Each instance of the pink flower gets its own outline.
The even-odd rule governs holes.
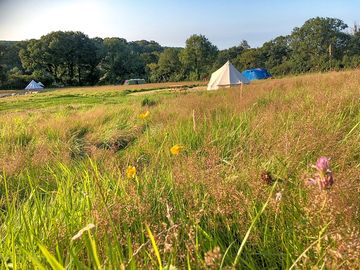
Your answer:
[[[316,169],[317,167],[318,171],[323,173],[324,175],[328,170],[329,172],[330,168],[329,159],[326,157],[321,157],[317,160],[316,165]]]
[[[316,184],[318,185],[320,189],[327,189],[331,187],[333,185],[334,181],[333,177],[332,172],[330,169],[330,165],[329,158],[325,157],[320,157],[317,161],[315,166],[314,166],[318,172],[315,174],[313,178],[308,179],[308,183],[312,185]]]

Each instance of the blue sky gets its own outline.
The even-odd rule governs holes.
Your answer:
[[[43,35],[55,30],[72,30],[81,31],[92,37],[107,37],[116,36],[132,40],[144,39],[158,41],[161,45],[172,46],[184,46],[186,38],[193,34],[205,34],[209,40],[221,49],[230,47],[239,44],[244,38],[253,47],[259,46],[263,43],[277,36],[289,34],[294,27],[302,25],[306,19],[318,16],[340,18],[351,27],[355,21],[360,23],[360,0],[291,0],[286,1],[274,0],[256,0],[252,1],[234,0],[192,0],[102,0],[0,0],[0,40],[20,40],[34,38],[39,38]]]

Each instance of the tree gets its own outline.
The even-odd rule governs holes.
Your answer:
[[[6,80],[7,75],[6,72],[4,65],[3,66],[2,61],[0,61],[0,89],[4,87],[4,84]],[[0,43],[0,60],[1,60],[4,54],[4,52],[3,45],[2,47]]]
[[[243,40],[240,44],[240,45],[232,47],[231,48],[219,51],[219,52],[213,67],[213,70],[216,70],[222,66],[226,62],[229,60],[232,62],[234,62],[237,57],[243,52],[246,50],[250,49],[250,47],[247,41],[245,40]]]
[[[61,83],[67,85],[81,85],[87,83],[99,61],[96,56],[96,46],[86,35],[80,32],[76,32],[70,31],[68,32],[56,31],[41,37],[40,40],[31,40],[28,44],[26,48],[21,50],[19,54],[24,68],[31,72],[38,71],[51,74],[56,83]]]
[[[141,60],[138,55],[131,51],[131,47],[130,47],[125,39],[117,38],[105,38],[103,43],[105,53],[103,58],[100,64],[100,70],[101,74],[100,83],[109,83],[113,84],[122,83],[126,79],[133,77],[137,77],[145,74],[145,68]]]
[[[24,71],[22,67],[19,55],[19,51],[25,46],[27,42],[22,41],[18,42],[10,41],[0,41],[0,89],[6,89],[11,88],[18,87],[22,88],[21,82],[15,82],[15,79],[10,79],[9,77],[11,70],[16,70],[20,75],[24,74]]]
[[[289,44],[290,40],[290,36],[280,36],[270,41],[265,43],[264,43],[261,49],[265,62],[264,63],[264,67],[268,69],[274,75],[287,73],[290,71],[285,69],[285,67],[288,67],[290,62],[289,61],[291,54],[291,49]]]
[[[150,54],[155,52],[160,53],[164,50],[162,46],[156,42],[154,41],[140,40],[138,41],[134,41],[129,43],[129,45],[132,51],[135,53],[140,55],[145,53]]]
[[[99,75],[96,68],[100,61],[101,52],[98,52],[99,48],[96,45],[94,41],[88,38],[89,37],[80,32],[75,32],[71,34],[74,45],[75,52],[72,60],[75,65],[77,81],[77,85],[90,84],[95,84],[98,80]],[[71,81],[73,81],[73,77],[70,77]]]
[[[175,48],[166,48],[160,55],[159,60],[157,64],[149,64],[150,73],[150,77],[151,81],[157,82],[176,81],[181,79],[182,74],[181,69],[182,71],[181,63],[179,57],[180,50]]]
[[[332,59],[337,60],[341,59],[350,39],[349,35],[343,32],[348,26],[341,20],[333,18],[324,18],[318,17],[306,21],[302,27],[294,29],[291,35],[291,39],[290,46],[292,50],[292,61],[294,64],[294,68],[296,72],[305,72],[311,70],[322,70],[325,63],[327,63]]]
[[[1,41],[0,46],[0,64],[5,68],[3,69],[9,70],[15,67],[22,68],[21,61],[19,57],[19,52],[22,47],[26,42],[17,42]]]
[[[352,68],[356,68],[360,67],[360,33],[357,27],[359,26],[355,25],[354,30],[354,32],[351,36],[348,48],[342,60],[343,65],[346,67]]]
[[[4,84],[5,84],[7,78],[7,74],[5,68],[2,66],[4,65],[0,65],[0,89],[4,88]]]
[[[264,56],[260,48],[254,48],[246,50],[241,54],[234,60],[234,64],[239,70],[243,70],[252,68],[263,67],[265,62]]]
[[[161,53],[164,49],[161,45],[154,41],[138,40],[140,41],[134,41],[129,43],[130,48],[132,54],[137,56],[137,58],[141,63],[142,68],[139,72],[139,76],[141,77],[148,78],[152,75],[150,75],[151,69],[150,71],[150,66],[155,66],[151,64],[157,64]]]
[[[360,55],[360,32],[358,31],[354,33],[355,34],[351,36],[348,48],[348,55],[352,56],[359,55]]]
[[[186,45],[185,49],[181,52],[180,56],[180,60],[186,72],[189,74],[188,77],[191,80],[197,80],[202,79],[208,76],[211,70],[213,63],[217,56],[218,51],[217,47],[212,44],[205,36],[201,35],[193,35],[186,40]]]

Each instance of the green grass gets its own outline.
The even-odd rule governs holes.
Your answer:
[[[360,180],[360,72],[333,73],[264,81],[245,87],[242,99],[238,88],[209,92],[203,91],[150,93],[136,97],[124,91],[93,89],[89,91],[79,89],[59,90],[31,96],[3,98],[0,106],[0,269],[142,269],[183,269],[307,269],[314,267],[319,269],[354,268],[358,265]],[[319,156],[330,156],[336,184],[330,189],[321,191],[304,183],[316,172],[311,167]],[[271,185],[267,184],[259,177],[263,171],[270,172],[274,181]],[[171,155],[170,148],[176,144],[184,145],[184,150],[178,155]],[[126,169],[129,165],[137,167],[137,175],[133,178],[126,177]],[[147,110],[151,115],[144,121],[137,116]],[[85,229],[78,238],[72,238],[89,224],[94,224],[95,228]],[[279,202],[275,198],[280,191],[283,197]]]

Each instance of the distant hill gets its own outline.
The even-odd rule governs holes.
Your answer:
[[[12,41],[0,40],[0,45],[4,45],[7,46],[12,45],[18,42],[19,41]]]

